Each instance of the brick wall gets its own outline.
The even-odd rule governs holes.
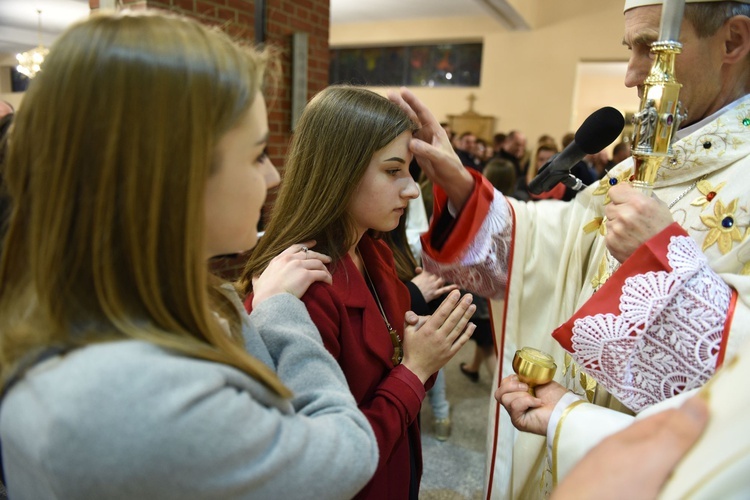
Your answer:
[[[277,166],[282,167],[290,134],[291,122],[291,37],[294,32],[305,32],[309,35],[308,70],[308,99],[327,85],[329,58],[329,0],[266,0],[266,42],[282,49],[282,77],[269,113],[270,138],[269,153]],[[255,2],[251,0],[120,0],[121,5],[130,8],[160,8],[193,17],[206,24],[218,25],[233,36],[250,42],[254,41]],[[100,0],[89,0],[92,10],[98,9]]]
[[[307,95],[308,99],[327,86],[329,59],[329,0],[266,0],[266,32],[265,43],[281,48],[282,77],[279,81],[274,100],[270,102],[269,115],[270,138],[268,148],[271,159],[283,173],[283,163],[291,133],[291,41],[293,32],[303,32],[308,34],[308,82]],[[121,6],[129,8],[158,8],[193,17],[206,24],[219,26],[234,37],[253,43],[255,39],[255,2],[251,0],[120,0]],[[217,262],[215,266],[220,273],[230,278],[235,275],[243,260],[241,257],[237,259],[227,259]],[[88,0],[92,11],[99,8],[100,0]],[[269,204],[276,198],[270,193]]]

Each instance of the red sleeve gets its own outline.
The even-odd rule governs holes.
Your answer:
[[[688,236],[679,224],[673,223],[639,247],[572,317],[553,332],[553,336],[567,352],[573,352],[572,341],[572,331],[575,321],[584,317],[609,313],[618,314],[621,292],[626,279],[632,276],[649,272],[664,271],[671,272],[672,270],[667,258],[667,247],[672,236]]]
[[[319,331],[325,347],[341,365],[341,348],[340,335],[342,328],[342,313],[345,318],[345,310],[337,306],[324,284],[319,282],[312,284],[302,299],[312,319]]]
[[[448,198],[443,189],[435,184],[434,189],[433,217],[428,230],[421,238],[423,251],[436,261],[445,263],[457,260],[464,253],[475,237],[489,211],[491,203],[494,198],[494,188],[491,183],[478,172],[472,169],[467,169],[475,180],[475,187],[470,197],[455,220],[449,213],[447,207]]]
[[[564,183],[560,183],[551,189],[545,192],[538,194],[529,193],[530,198],[535,200],[554,199],[559,200],[563,200],[566,191],[566,187]]]
[[[605,313],[618,313],[619,309],[621,291],[626,279],[637,274],[662,271],[672,272],[667,255],[667,248],[672,236],[689,236],[679,224],[675,222],[641,246],[629,257],[605,283],[570,319],[553,332],[553,336],[567,352],[573,352],[572,341],[572,329],[576,320],[588,316]],[[723,363],[729,334],[738,294],[736,290],[732,289],[729,307],[725,320],[723,333],[716,368],[718,369]]]

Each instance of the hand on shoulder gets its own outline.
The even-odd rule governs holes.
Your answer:
[[[269,297],[281,293],[290,293],[298,298],[302,297],[312,283],[319,281],[332,284],[332,277],[326,266],[332,260],[329,256],[310,250],[317,242],[309,241],[301,244],[296,244],[289,247],[272,260],[261,275],[253,278],[253,307]]]

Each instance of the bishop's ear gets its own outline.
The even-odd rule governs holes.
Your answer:
[[[725,42],[725,62],[732,64],[743,61],[750,52],[750,17],[742,15],[737,15],[727,20],[724,27],[727,34]]]

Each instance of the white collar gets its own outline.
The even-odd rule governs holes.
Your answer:
[[[696,131],[717,118],[721,115],[729,111],[744,102],[750,99],[750,93],[732,102],[711,115],[701,120],[675,132],[675,136],[677,140],[682,139]]]

